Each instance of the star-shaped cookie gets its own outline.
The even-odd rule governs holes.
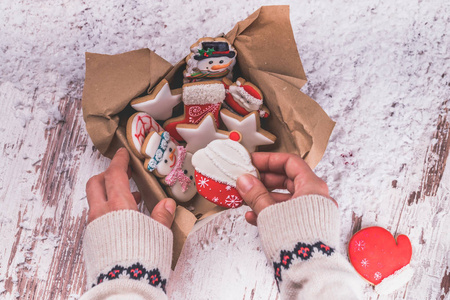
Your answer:
[[[250,153],[255,151],[257,146],[262,145],[267,145],[272,144],[276,141],[276,136],[267,131],[262,129],[260,125],[260,119],[259,114],[255,111],[243,117],[233,113],[226,109],[222,109],[220,112],[221,117],[223,122],[229,131],[235,130],[240,132],[242,136],[242,140],[241,143]]]
[[[191,153],[195,153],[196,151],[205,147],[212,141],[218,139],[227,139],[229,135],[229,132],[217,129],[217,127],[212,113],[208,113],[199,124],[180,124],[176,126],[176,130],[180,135],[187,143],[186,150]]]
[[[135,99],[131,101],[131,105],[135,110],[147,113],[156,120],[166,120],[172,116],[172,111],[175,106],[181,102],[181,90],[175,90],[173,95],[167,80],[163,79],[154,89],[149,95],[139,98]]]

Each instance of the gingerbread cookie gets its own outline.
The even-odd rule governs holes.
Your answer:
[[[222,109],[220,113],[223,124],[224,123],[228,130],[233,131],[231,130],[239,131],[242,135],[242,144],[246,147],[249,152],[254,152],[257,146],[262,145],[269,145],[274,143],[277,137],[267,131],[262,129],[260,123],[260,119],[256,111],[251,112],[244,117],[237,115],[226,109]]]
[[[195,177],[198,193],[208,200],[220,206],[230,208],[237,208],[243,204],[243,200],[236,188],[236,181],[238,177],[244,174],[251,174],[258,177],[258,173],[256,169],[252,164],[250,154],[239,142],[241,136],[236,131],[229,136],[233,139],[219,140],[215,140],[208,144],[205,148],[198,151],[193,155],[192,163],[195,168]]]
[[[184,141],[175,128],[180,124],[198,124],[208,113],[212,113],[216,122],[216,125],[219,126],[218,119],[219,111],[225,98],[225,88],[221,81],[210,80],[208,81],[184,84],[182,88],[182,99],[184,106],[184,115],[170,119],[165,122],[163,126],[170,134],[174,138],[179,141]]]
[[[218,139],[227,139],[229,135],[229,132],[222,130],[217,129],[213,114],[209,112],[200,123],[196,125],[192,125],[182,124],[177,125],[177,131],[186,142],[187,143],[186,147],[187,151],[191,153],[195,153],[196,151],[205,147],[212,141]]]
[[[138,111],[145,112],[151,116],[156,120],[166,120],[172,116],[172,111],[175,106],[181,102],[181,91],[177,89],[178,90],[171,90],[167,80],[163,79],[153,90],[149,95],[139,98],[135,99],[131,101],[131,105],[134,109]]]
[[[126,129],[128,142],[133,153],[140,159],[144,159],[144,157],[141,153],[141,149],[145,138],[150,132],[154,131],[158,132],[164,130],[151,116],[146,113],[142,112],[137,112],[131,116],[128,120]]]
[[[230,79],[232,78],[232,70],[236,62],[236,58],[237,52],[229,42],[224,38],[208,38],[210,37],[200,39],[190,47],[191,53],[187,56],[186,61],[187,66],[184,72],[185,82],[191,82],[214,79],[220,79],[226,77]]]
[[[409,238],[405,235],[399,235],[396,240],[389,231],[381,227],[369,227],[359,231],[350,239],[348,252],[351,264],[360,275],[371,284],[375,286],[375,290],[380,294],[387,294],[394,291],[408,282],[414,273],[410,265],[412,254],[412,247]]]
[[[160,132],[151,132],[145,139],[141,151],[145,158],[144,165],[149,172],[153,172],[165,185],[169,186],[168,194],[180,202],[186,202],[193,198],[197,191],[196,190],[194,180],[194,169],[191,162],[192,158],[192,154],[186,152],[186,149],[182,146],[178,146],[172,141],[168,132],[162,131]]]
[[[229,109],[238,114],[244,116],[256,110],[261,118],[267,118],[269,115],[269,110],[263,104],[263,95],[258,87],[242,78],[238,78],[238,80],[234,83],[224,77],[223,82],[227,91],[225,100],[225,104]]]

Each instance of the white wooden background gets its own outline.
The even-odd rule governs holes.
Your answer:
[[[33,112],[43,108],[36,107],[32,101],[21,103],[25,96],[11,85],[3,84],[0,88],[1,107],[3,114],[0,132],[1,137],[0,222],[0,267],[0,297],[27,299],[76,299],[84,290],[84,268],[81,255],[81,241],[86,223],[87,208],[84,190],[85,184],[89,178],[107,167],[109,160],[104,158],[95,150],[84,128],[79,98],[49,99],[49,106],[58,106],[62,113],[59,120],[43,120],[32,118],[25,123],[16,116],[22,111]],[[351,228],[343,228],[343,239],[347,240],[362,226],[376,225],[378,218],[388,219],[388,231],[409,235],[413,242],[415,275],[408,285],[390,297],[379,297],[368,288],[367,293],[370,299],[415,299],[415,292],[426,290],[430,299],[444,299],[450,288],[450,273],[448,261],[449,239],[448,227],[450,223],[448,199],[448,182],[441,182],[450,178],[444,172],[450,145],[449,133],[448,109],[435,117],[438,121],[434,141],[428,145],[425,157],[417,157],[414,163],[424,165],[421,184],[391,189],[390,201],[376,211],[368,211],[359,217],[354,216]],[[278,299],[277,290],[273,280],[272,271],[261,251],[256,228],[247,224],[243,216],[245,207],[237,210],[225,212],[190,236],[170,281],[168,290],[174,299]],[[410,226],[418,219],[430,220],[425,227]],[[438,156],[437,161],[430,157]]]
[[[96,151],[86,132],[82,118],[81,103],[82,80],[72,82],[67,96],[43,96],[41,88],[37,86],[31,95],[3,77],[0,81],[0,168],[2,172],[0,179],[0,299],[78,299],[85,289],[84,267],[82,259],[82,239],[86,224],[87,206],[84,188],[87,180],[107,167],[109,162]],[[342,249],[353,233],[362,227],[383,224],[393,233],[408,234],[413,244],[413,266],[416,272],[412,280],[404,287],[392,295],[379,297],[367,286],[366,293],[368,299],[449,299],[450,281],[450,235],[448,230],[450,223],[449,189],[450,175],[446,165],[450,147],[449,128],[449,98],[438,99],[424,98],[431,105],[441,107],[432,124],[423,124],[434,128],[424,128],[435,135],[414,151],[419,154],[402,171],[406,176],[401,186],[394,180],[391,188],[385,192],[383,205],[365,210],[360,215],[350,212],[343,213]],[[261,250],[257,230],[246,223],[243,217],[245,207],[223,213],[189,237],[178,264],[170,279],[168,290],[173,299],[279,299],[271,268]],[[308,91],[313,94],[324,88],[322,83],[313,82]],[[434,62],[443,65],[448,64],[448,59]],[[395,118],[385,121],[395,124]],[[56,77],[65,75],[55,73]]]

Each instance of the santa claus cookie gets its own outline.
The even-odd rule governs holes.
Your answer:
[[[137,112],[130,117],[127,122],[127,130],[126,128],[128,142],[133,153],[139,158],[144,160],[144,157],[141,153],[141,149],[145,138],[150,132],[154,131],[158,132],[164,129],[149,115],[143,112]]]
[[[172,137],[179,141],[183,141],[183,139],[177,131],[176,127],[180,124],[197,124],[209,113],[213,114],[217,127],[219,127],[218,117],[221,106],[225,98],[225,88],[221,81],[210,80],[208,81],[184,84],[182,88],[182,99],[184,106],[184,115],[170,119],[165,122],[163,126],[165,130],[169,132]]]
[[[242,78],[238,78],[238,79],[234,84],[228,79],[224,77],[223,82],[227,91],[224,105],[232,111],[242,116],[244,116],[254,111],[258,112],[258,115],[262,118],[267,118],[269,115],[269,110],[263,104],[263,95],[258,87]]]
[[[236,188],[236,182],[238,177],[244,174],[250,174],[258,178],[258,173],[256,169],[252,164],[249,152],[239,143],[241,137],[238,132],[231,132],[230,139],[222,140],[215,140],[210,143],[204,148],[196,152],[193,156],[192,163],[195,168],[195,177],[198,193],[208,200],[220,206],[230,208],[237,208],[243,204],[243,200]]]
[[[145,139],[141,151],[145,158],[144,165],[149,172],[153,172],[157,177],[161,178],[162,183],[170,187],[168,190],[168,194],[180,202],[186,202],[193,198],[197,191],[196,190],[194,180],[194,169],[192,165],[192,154],[186,152],[184,146],[178,146],[172,141],[168,132],[163,131],[159,132],[151,132]]]
[[[350,239],[348,252],[351,264],[360,275],[371,284],[375,285],[376,292],[380,294],[387,294],[396,290],[410,280],[413,274],[413,270],[410,265],[412,253],[412,247],[409,238],[405,235],[399,235],[396,241],[389,231],[380,227],[369,227],[359,231]]]
[[[186,58],[186,69],[184,72],[185,82],[193,82],[214,79],[219,79],[226,77],[230,79],[232,78],[232,70],[236,62],[236,51],[230,43],[224,38],[212,38],[209,37],[200,39],[194,44],[190,48],[191,53]]]

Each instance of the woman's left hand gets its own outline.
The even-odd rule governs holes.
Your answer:
[[[138,211],[137,205],[140,201],[140,192],[131,193],[129,184],[129,180],[131,176],[131,170],[129,167],[129,152],[124,148],[120,148],[116,153],[106,171],[89,179],[86,185],[86,193],[89,206],[88,223],[110,212],[120,210],[134,210]],[[171,198],[167,198],[162,200],[156,205],[150,216],[155,220],[169,228],[171,227],[173,220],[176,207],[175,201]]]

